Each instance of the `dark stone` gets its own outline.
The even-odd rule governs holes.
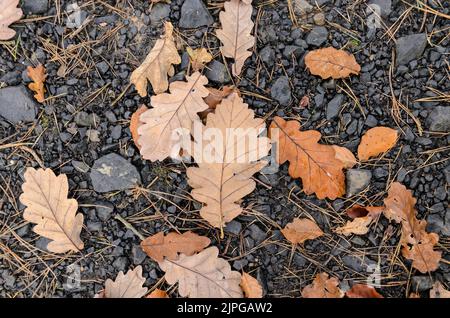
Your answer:
[[[237,235],[239,235],[242,229],[242,224],[237,221],[233,220],[227,224],[225,228],[225,231],[232,234]]]
[[[160,24],[162,20],[170,16],[170,6],[169,4],[161,3],[157,3],[155,4],[154,4],[150,13],[150,21],[152,25]]]
[[[318,47],[325,43],[327,41],[328,35],[328,31],[326,27],[320,26],[316,26],[310,31],[306,38],[306,42],[310,45]]]
[[[227,69],[225,65],[219,61],[213,60],[212,62],[207,65],[205,76],[211,81],[222,84],[227,83],[231,80]]]
[[[425,33],[421,33],[419,34],[414,34],[405,36],[397,40],[396,49],[397,58],[396,59],[396,66],[406,64],[413,60],[417,59],[421,57],[427,45],[427,37]]]
[[[450,132],[450,106],[439,106],[434,108],[432,112],[429,115],[427,119],[428,124],[430,131],[445,132]]]
[[[197,28],[203,26],[208,26],[213,24],[214,20],[204,4],[202,0],[185,0],[181,8],[181,15],[179,25],[179,27],[184,28]]]
[[[11,123],[28,122],[34,121],[36,119],[37,111],[37,106],[36,102],[32,99],[27,90],[24,86],[15,86],[13,87],[7,87],[0,90],[0,116],[11,122]]]
[[[340,112],[344,98],[344,95],[340,94],[338,94],[328,103],[326,111],[326,116],[327,120],[330,120],[336,117],[337,117]]]
[[[356,194],[357,194],[367,187],[370,183],[370,182],[372,175],[371,171],[367,170],[359,169],[349,169],[346,174],[347,188],[347,197],[350,197]]]
[[[104,222],[110,219],[112,213],[114,209],[114,205],[109,202],[104,201],[100,201],[95,203],[96,213],[97,213],[97,217]]]
[[[26,15],[33,14],[42,14],[47,12],[48,8],[48,0],[23,0],[21,7],[21,8]]]
[[[145,259],[146,258],[146,254],[139,245],[133,245],[131,253],[132,255],[133,263],[134,265],[138,265],[142,263]]]
[[[284,106],[288,106],[290,104],[291,100],[291,90],[287,76],[283,76],[278,78],[272,86],[271,89],[271,97],[274,99],[279,103]]]

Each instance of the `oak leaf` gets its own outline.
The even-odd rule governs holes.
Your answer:
[[[254,24],[251,19],[253,7],[250,0],[245,1],[237,0],[231,0],[224,3],[224,11],[220,12],[219,17],[222,27],[223,28],[216,31],[217,36],[222,43],[221,50],[223,56],[234,59],[234,63],[232,66],[232,74],[235,76],[239,76],[247,58],[251,56],[253,52],[247,51],[255,45],[255,38],[251,34]]]
[[[311,51],[305,56],[305,65],[313,75],[318,75],[323,79],[331,78],[336,79],[345,78],[353,74],[359,74],[361,68],[353,55],[343,50],[338,50],[332,47],[324,48]]]
[[[166,91],[168,87],[168,74],[173,72],[173,64],[181,64],[181,59],[178,53],[173,37],[173,25],[169,22],[165,22],[165,33],[163,37],[157,40],[154,46],[142,64],[131,74],[130,81],[135,85],[138,92],[141,97],[147,96],[147,81],[150,81],[154,92],[158,94]]]
[[[141,105],[132,115],[130,121],[130,130],[132,137],[134,143],[140,151],[141,147],[138,142],[139,136],[138,131],[138,127],[140,127],[143,123],[140,119],[140,115],[149,109],[144,105]]]
[[[161,269],[165,272],[165,278],[168,284],[174,284],[178,281],[178,292],[181,297],[200,298],[241,298],[243,295],[240,286],[241,277],[240,273],[231,270],[229,263],[225,260],[218,257],[219,250],[215,247],[209,247],[201,252],[192,256],[180,255],[179,259],[174,261],[166,259],[159,264]]]
[[[398,136],[398,132],[396,130],[386,127],[376,127],[370,129],[362,136],[361,141],[358,147],[358,158],[362,161],[368,160],[371,157],[377,156],[388,151],[396,144]]]
[[[367,233],[372,222],[377,219],[379,215],[384,211],[384,207],[371,207],[373,206],[363,207],[357,204],[347,210],[347,215],[354,219],[353,221],[349,221],[343,226],[336,229],[335,232],[339,234],[348,235],[355,234],[359,235],[363,235]]]
[[[149,295],[148,294],[146,298],[169,298],[167,292],[159,289],[154,289]]]
[[[334,277],[328,279],[329,275],[326,273],[320,273],[315,276],[313,283],[303,288],[301,294],[303,298],[341,298],[345,295],[339,287],[339,283],[338,279]]]
[[[282,233],[286,238],[289,241],[293,244],[302,244],[307,240],[314,239],[323,235],[323,231],[319,228],[315,222],[309,219],[305,218],[295,218],[291,223],[287,224],[285,228],[281,230]]]
[[[143,158],[152,161],[163,160],[169,157],[176,158],[179,153],[180,144],[178,139],[174,138],[174,134],[179,130],[185,130],[191,132],[196,121],[201,124],[200,119],[197,113],[206,110],[208,106],[203,99],[210,93],[205,86],[208,82],[207,78],[198,72],[190,76],[186,76],[187,82],[177,81],[170,84],[170,93],[165,93],[154,96],[151,99],[152,108],[143,113],[139,117],[143,124],[139,126],[137,130],[139,135],[138,144],[142,147],[140,151]]]
[[[24,173],[25,182],[22,186],[23,193],[20,196],[20,200],[26,207],[23,216],[25,220],[37,224],[33,229],[34,232],[51,240],[48,244],[47,249],[52,252],[57,253],[63,253],[69,251],[78,251],[83,249],[84,245],[80,238],[80,234],[83,223],[83,214],[77,213],[78,204],[75,199],[68,199],[68,183],[66,175],[62,174],[56,176],[51,169],[40,169],[36,170],[30,167]]]
[[[362,284],[354,284],[351,289],[346,292],[346,296],[349,298],[385,298],[380,294],[379,294],[373,286]]]
[[[207,48],[201,48],[193,49],[189,47],[188,46],[186,50],[189,56],[193,71],[198,71],[204,68],[205,64],[211,61],[212,59],[212,55],[205,49]]]
[[[262,298],[263,294],[263,290],[260,284],[257,279],[248,274],[244,272],[242,275],[240,285],[243,291],[246,298]]]
[[[204,236],[200,236],[190,231],[188,231],[181,234],[174,232],[168,233],[165,237],[163,232],[160,232],[143,240],[140,245],[146,254],[157,262],[162,262],[165,257],[171,260],[176,260],[180,252],[188,256],[201,251],[211,243],[210,239]]]
[[[203,149],[212,149],[212,158],[203,158],[203,153],[194,152],[194,158],[199,167],[191,167],[187,169],[188,182],[193,188],[191,193],[193,198],[205,204],[200,211],[200,215],[212,225],[222,230],[225,224],[241,214],[243,210],[237,202],[255,189],[256,183],[250,179],[252,175],[261,170],[268,162],[259,159],[266,157],[270,149],[270,140],[265,137],[258,137],[265,125],[263,120],[254,118],[254,113],[235,92],[217,106],[215,113],[208,115],[205,129],[213,131],[223,137],[219,144],[213,140],[205,140]]]
[[[208,87],[209,94],[208,96],[204,98],[205,103],[207,104],[209,108],[203,112],[199,113],[200,118],[204,119],[205,118],[206,118],[209,113],[213,113],[218,104],[220,104],[223,99],[229,96],[232,92],[235,92],[240,93],[232,86],[224,86],[223,88],[219,90],[219,89]]]
[[[343,163],[343,167],[347,169],[349,169],[353,167],[353,166],[357,164],[357,161],[355,157],[352,152],[348,149],[344,147],[334,145],[332,146],[335,151],[335,158],[339,160]]]
[[[34,97],[38,102],[43,103],[45,99],[45,92],[46,92],[44,84],[45,81],[47,76],[45,67],[41,64],[34,68],[30,66],[27,67],[27,72],[28,76],[32,79],[33,82],[28,85],[29,89],[30,89],[36,93]]]
[[[280,165],[289,160],[289,173],[292,178],[302,178],[304,192],[309,195],[315,193],[319,199],[323,199],[327,197],[333,200],[345,194],[345,177],[343,171],[344,163],[335,157],[335,149],[331,146],[317,143],[321,137],[320,132],[312,130],[304,131],[300,131],[300,123],[294,120],[290,121],[286,121],[279,117],[275,117],[272,122],[270,127],[270,131],[272,138],[278,144],[278,156],[277,160]]]
[[[147,288],[142,286],[146,280],[142,275],[142,266],[138,266],[133,270],[129,270],[125,275],[121,270],[114,281],[107,279],[105,283],[105,288],[102,294],[103,298],[140,298],[144,296],[147,292]]]
[[[433,285],[432,289],[430,291],[430,298],[450,298],[450,291],[446,290],[442,284],[438,281],[436,281]]]
[[[21,9],[17,7],[19,3],[19,0],[0,0],[0,7],[1,11],[0,18],[0,40],[8,40],[14,37],[16,33],[13,29],[9,28],[9,25],[17,21],[22,17],[23,13]]]

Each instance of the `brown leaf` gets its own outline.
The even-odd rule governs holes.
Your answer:
[[[263,294],[263,290],[260,284],[257,279],[256,279],[250,275],[244,272],[242,275],[240,285],[243,291],[246,298],[262,298]]]
[[[344,164],[339,160],[335,158],[335,149],[331,146],[325,145],[317,143],[321,137],[320,132],[312,130],[304,131],[300,131],[300,122],[293,120],[288,122],[279,117],[275,117],[270,127],[270,131],[273,141],[278,143],[277,159],[278,163],[282,164],[287,161],[290,161],[289,172],[290,176],[294,178],[302,178],[304,192],[309,195],[315,193],[319,199],[323,199],[327,197],[333,200],[345,194],[345,177],[343,172]],[[278,134],[278,141],[274,134]]]
[[[261,170],[268,162],[259,160],[267,155],[270,149],[270,140],[265,137],[258,137],[259,129],[264,128],[265,124],[263,120],[254,118],[254,113],[235,92],[217,106],[215,113],[208,115],[205,129],[210,129],[221,134],[223,140],[219,144],[209,139],[203,141],[203,149],[209,148],[214,150],[216,157],[211,159],[203,158],[202,153],[195,153],[194,157],[199,166],[187,168],[188,183],[194,188],[191,193],[193,198],[205,204],[200,211],[200,215],[213,226],[223,229],[224,225],[242,213],[242,209],[237,202],[255,189],[256,183],[250,179],[252,175]],[[228,132],[238,129],[243,132],[234,136]],[[255,144],[245,141],[253,136],[255,140]]]
[[[176,130],[183,129],[191,132],[195,122],[201,123],[197,113],[206,110],[208,106],[203,99],[210,93],[205,86],[208,82],[207,78],[198,72],[186,77],[187,82],[177,81],[170,84],[170,93],[164,93],[151,97],[151,104],[153,108],[148,110],[140,115],[140,119],[143,123],[138,129],[139,138],[138,143],[142,147],[140,151],[143,158],[152,161],[163,160],[169,157],[176,157],[179,153],[179,149],[175,149],[179,145],[178,140],[174,139],[173,135]]]
[[[140,115],[149,109],[144,105],[141,105],[132,115],[130,121],[130,130],[132,137],[134,143],[140,151],[141,147],[138,142],[139,135],[138,134],[138,127],[140,127],[143,123],[140,119]]]
[[[255,38],[251,34],[254,24],[251,19],[253,7],[250,0],[245,1],[237,0],[231,0],[224,3],[224,11],[220,12],[219,18],[223,28],[216,31],[217,36],[222,43],[221,50],[223,56],[234,59],[234,63],[232,66],[232,74],[235,76],[239,76],[244,65],[245,60],[252,55],[252,51],[247,51],[255,45]]]
[[[416,210],[414,208],[416,201],[411,192],[404,186],[397,182],[393,182],[388,192],[388,196],[384,201],[385,207],[384,214],[388,219],[397,223],[401,223],[402,227],[402,233],[400,241],[402,245],[402,255],[406,258],[412,260],[412,266],[423,273],[431,272],[438,268],[442,253],[434,250],[434,246],[438,243],[440,237],[436,234],[426,232],[427,221],[416,219]]]
[[[141,242],[141,246],[146,254],[157,262],[162,262],[166,256],[166,258],[172,260],[178,259],[178,254],[182,253],[188,256],[201,251],[211,243],[210,239],[204,236],[200,236],[190,231],[188,231],[181,234],[174,232],[168,233],[165,237],[163,231],[147,238]]]
[[[159,289],[156,289],[152,291],[146,298],[169,298],[168,294],[164,291]]]
[[[412,292],[412,294],[411,292],[408,298],[412,298],[413,299],[417,298],[421,298],[420,295],[420,294]]]
[[[316,275],[316,276],[312,284],[307,286],[302,290],[301,294],[303,298],[343,298],[344,294],[339,287],[339,282],[337,278],[331,277],[333,278],[327,278],[330,276],[326,273],[320,273]]]
[[[189,47],[188,46],[186,50],[189,56],[193,71],[198,71],[204,68],[205,64],[211,61],[212,60],[212,56],[205,48],[201,48],[193,49]]]
[[[313,75],[319,75],[323,80],[331,77],[335,79],[345,78],[353,74],[359,74],[361,67],[356,61],[353,55],[342,50],[338,50],[332,47],[323,48],[311,51],[305,56],[305,65]]]
[[[39,103],[43,103],[45,99],[45,91],[44,83],[47,76],[45,67],[41,64],[34,68],[28,65],[27,70],[28,76],[32,79],[33,83],[28,84],[29,89],[30,89],[36,93],[34,97]]]
[[[343,226],[336,229],[335,232],[339,234],[348,235],[355,234],[359,235],[363,235],[367,233],[371,224],[383,211],[385,207],[363,207],[359,205],[355,205],[347,211],[347,215],[354,219],[354,220],[348,222]]]
[[[157,40],[154,46],[142,64],[131,74],[130,82],[134,84],[140,96],[143,97],[147,96],[147,81],[150,81],[154,92],[158,94],[166,91],[168,87],[168,82],[167,75],[173,72],[173,64],[178,64],[182,62],[176,48],[173,37],[173,25],[169,22],[165,22],[165,34],[162,38]]]
[[[84,245],[80,238],[80,234],[83,223],[83,214],[77,212],[78,204],[75,199],[68,199],[68,183],[66,175],[62,174],[56,176],[51,169],[36,169],[29,167],[24,174],[25,183],[21,186],[23,191],[19,199],[27,207],[24,212],[23,216],[25,220],[37,224],[33,229],[34,232],[51,240],[48,244],[47,249],[52,252],[57,253],[63,253],[69,251],[78,251],[83,249]]]
[[[181,297],[198,298],[241,298],[243,295],[240,286],[241,277],[240,273],[231,270],[229,263],[223,259],[218,258],[218,251],[217,247],[209,247],[201,252],[191,256],[181,255],[177,261],[165,260],[159,264],[161,269],[165,272],[165,278],[168,284],[174,284],[178,282],[178,292]]]
[[[357,164],[357,161],[355,157],[352,152],[348,149],[344,147],[334,145],[332,146],[335,151],[335,158],[342,162],[344,168],[349,169],[353,167],[353,166]]]
[[[308,107],[310,103],[310,99],[308,95],[306,95],[302,97],[299,104],[299,107],[303,109]]]
[[[442,284],[438,281],[437,281],[433,284],[433,288],[430,291],[430,298],[450,298],[450,291],[446,290]]]
[[[397,143],[398,134],[396,130],[386,127],[376,127],[371,129],[370,129],[362,136],[361,141],[358,147],[358,158],[362,161],[368,160],[371,157],[377,156],[390,150]]]
[[[281,230],[282,233],[286,238],[289,241],[293,244],[302,244],[307,240],[314,239],[323,235],[322,231],[315,222],[309,219],[305,218],[295,218],[292,223],[287,224],[285,228]]]
[[[147,292],[147,288],[142,286],[146,280],[142,275],[142,266],[138,266],[133,270],[129,270],[125,275],[121,270],[115,280],[107,279],[105,283],[104,298],[140,298],[144,296]]]
[[[14,37],[16,33],[13,29],[9,28],[9,25],[17,21],[22,17],[23,13],[21,9],[17,7],[19,3],[19,0],[0,0],[0,7],[1,11],[0,18],[0,40],[8,40]]]
[[[385,298],[377,292],[373,286],[362,284],[354,284],[351,289],[346,292],[346,296],[349,298]]]
[[[224,86],[221,90],[214,88],[212,88],[208,87],[209,92],[208,96],[204,98],[205,103],[207,104],[209,108],[203,112],[199,113],[199,115],[201,119],[205,119],[209,113],[213,113],[218,104],[220,104],[223,99],[227,97],[233,92],[240,93],[232,86]]]

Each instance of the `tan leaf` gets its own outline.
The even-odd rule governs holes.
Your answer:
[[[218,143],[209,139],[203,141],[203,149],[212,149],[213,158],[204,158],[202,153],[195,153],[194,157],[199,166],[187,168],[188,183],[194,188],[191,193],[193,198],[205,204],[200,211],[200,215],[213,226],[223,229],[224,225],[242,213],[242,209],[237,202],[255,189],[256,183],[250,179],[252,175],[261,170],[268,162],[259,160],[267,155],[270,149],[270,140],[265,137],[258,137],[260,130],[266,126],[263,120],[254,118],[254,113],[235,92],[217,106],[215,113],[208,115],[205,129],[209,129],[222,136],[222,142]],[[232,132],[237,132],[235,137]]]
[[[214,88],[212,88],[208,87],[209,92],[208,96],[204,98],[205,103],[207,104],[209,108],[203,112],[199,113],[200,118],[204,119],[205,118],[206,118],[209,113],[213,113],[218,104],[220,104],[223,99],[227,97],[233,92],[236,91],[234,92],[240,93],[232,86],[224,86],[221,90]]]
[[[168,294],[164,291],[159,289],[156,289],[152,291],[146,298],[169,298]]]
[[[140,119],[143,123],[138,129],[139,138],[138,142],[142,147],[140,151],[143,158],[152,161],[163,160],[169,157],[176,157],[179,153],[179,149],[175,148],[179,145],[178,141],[172,137],[175,131],[183,129],[191,132],[195,121],[200,123],[200,119],[197,113],[206,110],[208,106],[203,99],[210,93],[205,86],[208,82],[207,78],[198,72],[186,77],[187,82],[177,81],[170,84],[170,93],[164,93],[151,97],[151,104],[153,108],[148,110],[140,115]]]
[[[140,119],[140,115],[149,109],[144,105],[141,105],[132,115],[130,121],[130,130],[132,137],[134,143],[140,151],[141,147],[138,142],[139,135],[138,134],[138,127],[140,127],[143,123]]]
[[[250,0],[245,1],[237,0],[231,0],[224,3],[224,11],[220,12],[219,17],[222,27],[223,28],[216,31],[217,36],[222,43],[221,50],[223,56],[234,59],[234,63],[232,66],[232,74],[235,76],[239,76],[247,58],[251,56],[253,52],[247,51],[255,45],[255,38],[251,34],[254,24],[251,19],[253,7]]]
[[[286,121],[279,117],[275,117],[270,126],[270,131],[273,141],[277,142],[278,148],[277,152],[278,156],[277,160],[279,164],[290,161],[289,172],[290,176],[294,178],[302,178],[304,192],[309,195],[315,193],[319,199],[323,199],[327,197],[333,200],[345,194],[345,177],[343,172],[344,164],[335,157],[335,149],[331,146],[317,143],[321,137],[320,132],[312,130],[304,131],[300,131],[300,123],[294,120],[290,121]],[[278,134],[278,137],[273,134]]]
[[[353,74],[359,74],[361,68],[353,55],[342,50],[338,50],[332,47],[324,48],[311,51],[305,56],[305,65],[313,75],[318,75],[323,79],[332,78],[336,79],[345,78]]]
[[[315,276],[313,283],[303,288],[301,294],[303,298],[343,298],[344,294],[339,287],[339,282],[337,278],[331,277],[333,278],[327,278],[330,276],[326,273],[320,273]]]
[[[430,298],[450,298],[450,291],[446,290],[442,284],[438,281],[437,281],[433,284],[433,288],[430,291]]]
[[[107,279],[105,283],[104,296],[106,298],[141,298],[146,294],[148,289],[142,286],[144,285],[146,279],[142,275],[142,266],[138,266],[133,270],[129,270],[125,275],[121,270],[114,281]]]
[[[210,239],[204,236],[200,236],[190,231],[188,231],[181,234],[174,232],[168,233],[165,237],[163,231],[147,238],[141,242],[141,247],[148,256],[158,262],[162,262],[165,257],[171,260],[175,260],[178,259],[178,254],[182,253],[188,256],[201,251],[211,243]]]
[[[180,255],[179,260],[173,261],[166,259],[159,264],[161,269],[165,272],[165,278],[168,284],[174,284],[178,282],[178,292],[181,297],[198,298],[240,298],[243,296],[240,286],[241,277],[240,273],[231,270],[229,263],[223,259],[217,257],[219,252],[216,247],[209,247],[201,252],[192,256]]]
[[[285,228],[281,230],[282,233],[286,238],[289,241],[293,244],[302,244],[307,240],[314,239],[323,235],[322,231],[315,222],[309,219],[305,218],[295,218],[292,223],[287,224]]]
[[[41,64],[34,68],[28,65],[27,70],[28,76],[30,77],[33,82],[28,85],[29,89],[30,89],[36,93],[34,97],[38,102],[43,103],[45,99],[45,92],[46,92],[44,84],[45,81],[47,76],[45,67]]]
[[[373,286],[362,284],[354,284],[351,289],[346,292],[346,296],[349,298],[384,298],[383,296],[379,294]]]
[[[25,220],[37,224],[33,229],[34,232],[51,240],[48,244],[47,249],[52,252],[57,253],[63,253],[69,251],[78,251],[83,249],[84,245],[80,238],[80,234],[83,223],[83,214],[77,212],[78,204],[75,199],[68,199],[68,183],[66,175],[62,174],[56,176],[51,169],[40,169],[36,170],[30,167],[24,173],[25,182],[22,186],[23,192],[20,197],[20,201],[27,207],[24,212],[23,216]]]
[[[335,158],[339,160],[343,163],[343,167],[347,169],[349,169],[353,167],[353,166],[357,164],[357,161],[355,157],[352,152],[348,149],[344,147],[334,145],[332,146],[335,151]]]
[[[263,290],[260,284],[257,279],[256,279],[250,275],[244,272],[242,275],[240,285],[243,291],[246,298],[262,298],[263,294]]]
[[[406,258],[412,260],[412,266],[423,273],[431,272],[438,268],[442,253],[434,250],[434,246],[438,243],[440,237],[436,234],[426,232],[427,221],[416,219],[416,213],[415,206],[416,200],[413,196],[411,191],[407,190],[405,186],[397,182],[393,182],[388,192],[388,196],[384,201],[385,207],[384,214],[388,219],[402,224],[402,233],[400,241],[402,245],[402,255]]]
[[[204,68],[205,64],[211,61],[212,60],[212,56],[205,48],[201,48],[193,49],[189,47],[188,46],[186,50],[189,56],[193,71],[198,71]]]
[[[347,210],[347,215],[355,219],[348,222],[343,226],[336,229],[335,232],[339,234],[348,235],[355,234],[359,235],[363,235],[367,233],[371,224],[383,211],[385,207],[363,207],[359,205],[354,205],[353,207]]]
[[[13,29],[9,28],[9,25],[17,21],[22,17],[23,13],[21,9],[17,7],[19,3],[19,0],[0,0],[0,6],[1,10],[0,17],[0,40],[8,40],[14,37],[16,33]]]
[[[173,25],[169,22],[165,22],[165,34],[162,38],[157,40],[154,46],[144,61],[132,74],[130,80],[135,86],[140,96],[143,97],[147,96],[147,81],[150,81],[154,92],[158,94],[166,91],[168,87],[168,82],[167,75],[171,72],[173,72],[173,64],[178,64],[182,62],[176,48],[173,37]]]
[[[358,156],[359,160],[363,161],[367,160],[371,157],[377,156],[390,150],[397,143],[398,134],[396,130],[386,127],[376,127],[370,129],[362,136],[361,141],[358,147]]]

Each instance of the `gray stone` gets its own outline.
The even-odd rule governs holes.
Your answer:
[[[347,197],[350,197],[356,194],[357,194],[368,186],[370,182],[372,175],[371,171],[367,170],[359,169],[349,169],[346,174],[347,188]]]
[[[435,233],[444,235],[445,236],[450,236],[450,210],[449,208],[445,215],[445,219],[438,213],[428,215],[427,220],[427,231]]]
[[[175,213],[177,208],[175,207],[177,206],[172,205],[167,208],[167,212],[172,214]]]
[[[314,96],[314,101],[316,106],[318,107],[322,107],[324,103],[324,99],[325,95],[322,93],[320,94],[318,94]]]
[[[269,46],[266,46],[261,50],[259,54],[261,59],[266,65],[271,66],[274,64],[275,60],[275,53],[273,49]]]
[[[114,153],[111,153],[100,158],[95,161],[90,173],[90,177],[93,185],[94,191],[102,193],[119,190],[119,191],[131,188],[138,183],[140,183],[141,179],[137,169],[130,163],[122,157]]]
[[[344,98],[344,95],[340,94],[338,94],[328,103],[326,111],[326,116],[327,120],[330,120],[336,117],[337,117],[340,112]]]
[[[72,160],[72,166],[78,171],[83,173],[87,173],[89,170],[90,169],[88,165],[85,163],[81,161]]]
[[[272,86],[271,89],[271,97],[274,99],[279,103],[284,106],[288,106],[290,104],[291,100],[291,90],[288,79],[286,76],[280,76],[275,82]]]
[[[239,259],[241,260],[234,261],[233,264],[233,268],[240,271],[248,264],[248,261],[245,259]]]
[[[242,224],[235,220],[233,220],[227,224],[225,228],[225,231],[232,234],[237,235],[239,235],[242,229]]]
[[[328,31],[325,27],[321,26],[316,26],[310,31],[306,38],[306,42],[310,45],[318,47],[325,43],[327,41],[328,35]]]
[[[170,5],[168,4],[161,3],[157,3],[153,5],[153,6],[149,16],[150,16],[150,21],[152,25],[154,25],[159,24],[159,23],[170,15]]]
[[[179,25],[179,27],[184,28],[197,28],[201,26],[207,26],[211,25],[214,21],[214,20],[202,0],[185,0],[181,8],[181,15]]]
[[[346,256],[342,257],[342,262],[347,266],[357,272],[369,272],[370,269],[372,269],[372,273],[376,265],[376,262],[366,257],[364,259],[356,256],[350,255],[344,255]]]
[[[284,50],[283,53],[284,56],[289,59],[292,59],[293,55],[295,58],[299,58],[300,57],[303,52],[304,54],[305,49],[302,47],[294,45],[287,45]]]
[[[427,119],[430,131],[445,132],[450,132],[450,106],[439,106],[434,108],[432,112],[429,115]]]
[[[44,237],[40,237],[35,243],[36,248],[37,248],[41,250],[49,252],[48,251],[47,247],[51,240],[49,239]]]
[[[419,292],[427,291],[427,290],[431,289],[433,285],[433,281],[431,277],[427,276],[413,276],[411,280],[412,290],[414,292],[418,291]]]
[[[45,13],[48,9],[48,0],[23,0],[23,2],[21,6],[21,8],[26,15],[33,14],[41,14]]]
[[[225,65],[219,61],[213,60],[212,62],[207,65],[207,69],[205,74],[207,78],[211,81],[222,84],[225,83],[229,82],[231,80],[227,69]]]
[[[102,223],[100,222],[96,222],[88,221],[87,224],[87,229],[91,232],[100,232],[102,229]]]
[[[100,220],[104,222],[110,219],[112,213],[114,209],[114,205],[109,202],[104,201],[100,201],[95,203],[96,212],[97,216]]]
[[[389,16],[392,10],[391,8],[392,6],[392,1],[390,0],[370,0],[367,5],[371,7],[371,8],[367,7],[366,12],[368,14],[377,14],[382,17],[386,17]]]
[[[126,257],[119,257],[115,259],[115,260],[112,264],[114,268],[115,268],[119,271],[125,271],[128,266],[128,261]]]
[[[35,120],[37,113],[37,105],[33,99],[30,96],[27,90],[24,86],[15,86],[13,87],[7,87],[0,90],[0,116],[4,118],[12,123],[25,122],[30,122]]]
[[[97,115],[93,113],[88,114],[87,112],[82,111],[77,113],[76,114],[74,120],[77,125],[79,126],[90,127],[95,126],[99,123],[99,119]]]
[[[405,36],[397,40],[396,49],[396,55],[397,53],[396,62],[396,66],[406,64],[411,61],[417,59],[421,57],[427,45],[427,37],[425,33],[418,34],[414,34]]]
[[[304,0],[293,0],[294,12],[301,16],[303,16],[313,11],[313,7],[308,1]]]
[[[109,69],[109,64],[104,61],[97,63],[96,66],[99,71],[101,74],[105,74]]]
[[[133,245],[132,250],[131,252],[134,265],[138,265],[142,263],[145,260],[146,256],[145,252],[142,249],[139,245]]]
[[[254,243],[258,244],[265,240],[267,236],[267,234],[259,228],[256,224],[252,224],[249,228],[251,238],[256,242]]]

